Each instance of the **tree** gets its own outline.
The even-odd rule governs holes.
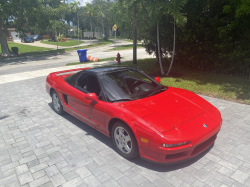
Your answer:
[[[60,1],[61,0],[21,0],[23,1],[17,0],[13,0],[7,1],[1,0],[0,3],[0,40],[2,52],[1,56],[7,56],[14,55],[10,51],[8,47],[6,35],[7,31],[7,27],[11,25],[15,27],[17,32],[18,32],[20,37],[23,37],[29,31],[31,26],[36,25],[41,29],[45,29],[49,26],[51,26],[51,23],[55,21],[52,20],[58,20],[63,16],[61,16],[65,9]]]
[[[160,42],[159,26],[159,22],[160,22],[163,15],[166,14],[170,15],[175,18],[174,19],[174,38],[173,53],[171,62],[170,67],[167,74],[165,75],[168,75],[171,69],[173,63],[175,52],[175,22],[179,23],[177,24],[179,25],[183,25],[185,21],[185,17],[183,15],[180,11],[187,1],[188,0],[143,0],[145,1],[141,1],[143,9],[144,9],[147,17],[150,21],[152,25],[149,26],[156,25],[157,29],[156,28],[157,44],[156,50],[159,64],[160,64],[161,74],[164,75],[165,73],[163,69],[162,62],[161,63],[162,54],[162,50]],[[151,46],[152,46],[150,42],[149,44]]]
[[[92,33],[93,32],[93,37],[94,39],[94,32],[92,31],[92,25],[93,27],[92,22],[92,21],[94,14],[95,10],[94,12],[94,9],[90,3],[88,3],[86,9],[87,7],[87,16],[88,14],[90,21],[90,25],[91,31]]]
[[[154,0],[152,1],[146,1],[147,10],[146,10],[148,19],[149,18],[152,18],[149,20],[153,23],[157,22],[156,23],[157,29],[157,35],[156,33],[157,39],[157,52],[159,53],[155,55],[158,55],[158,61],[160,65],[161,73],[163,75],[165,74],[163,68],[161,58],[162,57],[160,44],[159,33],[159,21],[161,18],[164,12],[163,11],[165,7],[166,4],[162,4],[165,2]],[[143,7],[145,10],[144,4]],[[167,3],[169,3],[168,1]]]
[[[79,11],[79,28],[81,29],[82,33],[82,38],[84,38],[84,31],[85,29],[89,29],[90,31],[90,22],[89,24],[90,20],[89,20],[87,15],[87,11],[86,7],[80,7],[78,13]]]
[[[79,5],[81,4],[77,1],[73,0],[74,1],[70,3],[70,5],[72,12],[77,16],[75,16],[79,22],[79,18],[78,15],[79,17],[78,12],[78,5]],[[75,34],[75,28],[74,30],[74,36]]]
[[[175,53],[175,42],[176,36],[175,38],[176,32],[176,31],[175,27],[176,23],[181,26],[183,26],[186,21],[186,17],[184,17],[184,16],[180,11],[182,8],[187,2],[187,0],[169,0],[170,3],[166,4],[165,3],[163,4],[168,5],[167,8],[171,16],[172,15],[174,19],[174,37],[173,50],[171,62],[169,69],[166,75],[167,76],[168,76],[171,70],[173,64]]]
[[[19,0],[5,1],[1,0],[0,3],[0,40],[2,52],[1,56],[8,56],[12,55],[9,49],[7,42],[6,33],[7,35],[7,27],[12,24],[15,23],[16,29],[16,31],[20,32],[22,37],[26,30],[27,32],[29,27],[29,26],[36,22],[39,22],[40,22],[43,27],[44,26],[44,22],[42,19],[41,23],[39,19],[39,18],[43,12],[44,8],[42,5],[40,0],[23,0],[21,3]]]
[[[250,75],[250,34],[250,2],[247,0],[225,0],[221,1],[211,0],[210,1],[204,0],[188,0],[187,4],[183,7],[183,12],[187,12],[187,24],[182,28],[177,30],[180,36],[176,38],[176,43],[179,47],[178,52],[178,58],[182,63],[182,67],[196,69],[203,71],[223,73],[223,74],[240,75],[248,79]]]
[[[109,32],[113,25],[112,21],[111,8],[114,3],[111,1],[97,0],[93,0],[92,3],[93,8],[95,13],[94,14],[93,19],[95,27],[96,28],[100,30],[104,35],[103,40],[105,40],[107,41],[109,36]]]
[[[126,4],[127,6],[127,10],[132,9],[133,9],[133,64],[136,64],[137,62],[137,8],[138,4],[143,0],[119,0],[117,1],[121,3],[122,4]]]
[[[100,17],[102,26],[102,42],[103,44],[103,40],[104,28],[103,20],[105,17],[105,15],[103,10],[105,6],[105,4],[101,4],[103,5],[97,5],[96,8],[97,15]]]

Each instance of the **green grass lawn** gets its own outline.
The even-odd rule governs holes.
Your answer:
[[[36,52],[40,51],[49,50],[49,48],[39,47],[32,46],[18,43],[10,42],[8,44],[10,51],[11,49],[11,47],[18,47],[19,51],[18,52],[19,54],[32,52]],[[2,53],[1,46],[0,47],[0,53]]]
[[[58,42],[58,46],[74,46],[78,45],[78,40],[69,40],[66,42]],[[39,41],[42,43],[52,45],[57,45],[57,42],[43,41]],[[83,41],[79,41],[79,44],[85,43]]]
[[[123,50],[132,49],[133,48],[133,44],[128,44],[130,45],[124,45],[116,47],[112,49],[108,49],[111,50],[113,51],[114,50]],[[143,47],[140,43],[139,45],[138,43],[137,48],[142,48]]]
[[[91,61],[89,62],[82,62],[84,63],[75,62],[66,64],[66,66],[77,65],[87,63],[94,63]],[[101,59],[97,62],[100,62],[114,60],[117,58],[115,57],[111,57],[109,58]],[[123,58],[124,57],[120,58],[123,59]]]
[[[161,77],[161,84],[168,86],[181,88],[189,90],[198,94],[209,96],[213,97],[227,100],[246,104],[250,104],[250,81],[240,77],[236,77],[224,75],[205,72],[192,70],[187,70],[187,68],[183,68],[178,64],[174,63],[173,68],[171,72],[176,73],[185,74],[179,78],[167,77]],[[132,61],[127,62],[123,62],[122,65],[126,65],[131,67],[135,67],[143,71],[148,74],[154,74],[150,76],[154,78],[156,73],[160,71],[160,66],[155,64],[156,59],[144,59],[142,60],[138,60],[137,64],[133,64]],[[170,63],[165,62],[164,64],[165,74],[167,71]]]

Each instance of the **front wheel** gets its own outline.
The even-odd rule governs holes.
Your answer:
[[[64,113],[63,106],[62,106],[59,98],[57,93],[55,92],[57,91],[53,91],[52,94],[52,98],[53,108],[56,113],[60,114],[60,115]]]
[[[117,122],[113,125],[112,130],[112,139],[115,147],[118,153],[125,158],[130,159],[135,157],[139,155],[138,147],[136,139],[133,133],[129,127],[125,124],[122,122]]]

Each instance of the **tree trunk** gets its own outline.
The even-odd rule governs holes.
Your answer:
[[[2,51],[1,56],[13,56],[13,55],[10,51],[8,46],[6,32],[7,34],[7,29],[2,20],[2,18],[0,18],[0,39],[1,49]],[[2,29],[3,28],[5,29]]]
[[[174,21],[174,38],[173,51],[172,57],[169,69],[166,75],[167,76],[168,76],[171,70],[173,64],[175,53],[175,19]]]
[[[158,53],[158,58],[160,66],[161,72],[162,75],[166,74],[165,73],[163,69],[161,58],[161,53],[160,49],[161,51],[160,47],[159,34],[159,23],[157,20],[157,39]]]
[[[90,21],[91,31],[92,33],[92,25],[91,18],[90,16]]]
[[[137,26],[136,19],[136,5],[134,5],[133,20],[133,64],[137,64],[137,29],[136,24]]]
[[[83,30],[85,29],[81,28],[82,30],[82,39],[84,39],[84,31]]]
[[[70,20],[68,23],[69,28],[68,33],[69,35],[70,33]]]
[[[104,28],[105,35],[104,40],[107,41],[108,41],[109,34],[109,30],[106,28]]]
[[[156,48],[156,65],[160,64],[159,63],[159,59],[158,50],[158,45]]]
[[[103,22],[103,18],[102,21],[102,44],[103,42],[103,37],[104,31]]]

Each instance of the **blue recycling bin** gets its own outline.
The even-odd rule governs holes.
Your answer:
[[[86,62],[87,60],[87,49],[80,49],[82,50],[77,50],[78,56],[79,56],[80,64],[82,62]]]

